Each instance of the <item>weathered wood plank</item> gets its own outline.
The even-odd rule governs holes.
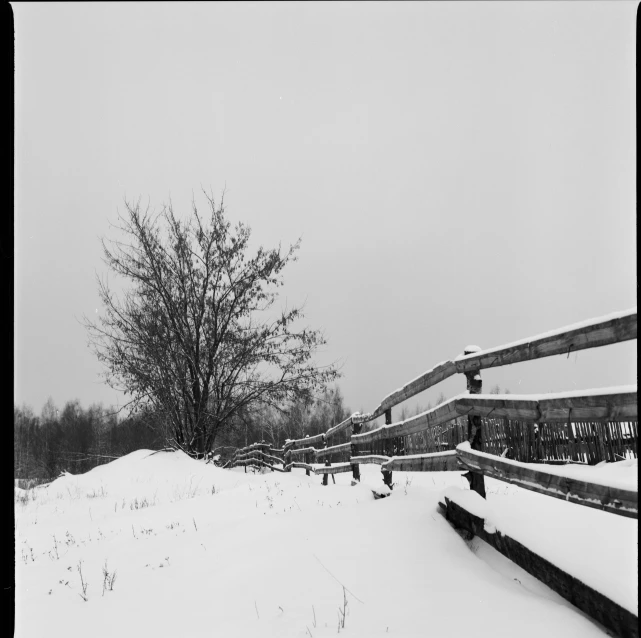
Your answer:
[[[456,449],[449,451],[418,455],[393,457],[386,463],[382,465],[382,470],[407,471],[461,471],[457,459]]]
[[[351,463],[347,462],[345,463],[340,463],[329,466],[315,468],[314,470],[315,474],[320,475],[326,474],[327,475],[332,474],[343,473],[352,471]]]
[[[350,459],[350,463],[354,464],[356,463],[375,464],[382,465],[386,463],[390,460],[390,457],[382,455],[370,454],[372,455],[366,455],[352,456]]]
[[[287,471],[292,468],[296,468],[305,469],[305,470],[310,472],[315,473],[315,470],[311,464],[309,464],[301,462],[294,462],[287,464],[284,469]]]
[[[558,329],[536,337],[525,339],[506,345],[486,350],[456,359],[455,363],[457,372],[462,373],[466,371],[491,368],[560,354],[564,354],[588,348],[599,347],[637,338],[637,307],[621,313],[616,313]]]
[[[275,463],[282,463],[283,459],[265,453],[259,450],[254,450],[244,454],[240,454],[233,460],[244,460],[252,458],[257,459],[268,461]]]
[[[328,429],[325,434],[328,437],[332,436],[352,426],[352,419],[353,415],[346,419],[342,422]]]
[[[627,386],[620,388],[606,388],[596,391],[577,391],[551,394],[548,399],[545,395],[474,395],[462,394],[432,409],[404,421],[382,426],[374,430],[352,437],[352,442],[361,445],[427,430],[436,433],[440,427],[461,416],[477,415],[486,418],[490,417],[539,422],[565,421],[575,418],[610,421],[636,419],[638,411],[637,394],[637,386]],[[522,458],[526,457],[528,443],[524,432],[520,431],[514,445],[519,447]]]
[[[519,462],[497,457],[473,450],[466,444],[460,444],[455,452],[462,468],[480,473],[510,483],[529,490],[585,506],[632,518],[638,518],[638,491],[629,490],[590,482],[568,476],[563,476],[546,471],[543,465],[537,464],[536,469]]]
[[[306,437],[301,439],[289,440],[286,441],[284,447],[284,451],[292,450],[311,446],[320,445],[324,443],[325,432],[311,437]]]
[[[315,448],[311,447],[307,447],[303,448],[300,448],[291,450],[290,453],[291,456],[303,456],[307,454],[310,454],[315,456],[318,451]]]
[[[429,429],[435,428],[456,418],[461,415],[456,409],[456,399],[452,399],[446,403],[442,404],[438,407],[420,414],[404,421],[382,426],[374,430],[358,435],[352,436],[352,441],[360,445],[378,441],[386,440],[398,436],[403,436]]]
[[[454,526],[468,531],[480,538],[509,559],[552,589],[579,609],[621,638],[638,638],[639,634],[637,616],[570,574],[562,570],[517,541],[497,530],[495,533],[487,533],[484,528],[484,520],[470,513],[459,505],[445,497],[445,504],[439,503],[447,518]]]
[[[549,422],[574,420],[611,421],[635,418],[638,412],[637,393],[636,385],[588,392],[575,391],[564,393],[556,393],[547,398],[543,395],[536,395],[530,398],[525,395],[508,395],[508,397],[492,395],[461,395],[453,399],[459,414],[470,414],[485,417],[507,418],[513,420],[540,422]]]
[[[335,454],[333,453],[349,452],[351,448],[350,442],[338,445],[325,448],[322,450],[316,450],[316,458],[318,459]]]
[[[370,414],[366,420],[372,420],[383,414],[389,409],[425,390],[456,374],[457,370],[453,361],[446,361],[438,364],[431,369],[414,379],[384,398],[377,408]]]

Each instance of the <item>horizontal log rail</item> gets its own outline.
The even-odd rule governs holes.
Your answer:
[[[296,439],[294,440],[290,439],[285,442],[284,449],[285,454],[288,451],[298,449],[302,447],[312,447],[318,444],[323,444],[325,440],[325,433],[321,433],[312,437],[307,437],[300,439]]]
[[[392,457],[389,461],[382,465],[382,470],[387,471],[460,471],[456,450],[448,450],[448,451],[425,454],[412,455],[396,457]]]
[[[240,454],[234,458],[234,461],[242,460],[246,460],[250,458],[268,461],[281,464],[283,463],[283,459],[278,457],[273,456],[258,450],[254,450],[243,454]]]
[[[315,471],[313,465],[307,463],[301,462],[293,462],[291,463],[286,465],[284,469],[288,470],[291,468],[298,468],[307,470],[313,473],[315,473]]]
[[[638,491],[591,482],[562,473],[557,465],[558,472],[554,472],[540,464],[534,466],[491,455],[471,449],[468,443],[463,443],[456,448],[456,458],[463,469],[480,473],[518,486],[522,488],[585,506],[632,518],[638,518]]]
[[[350,452],[351,450],[351,443],[346,443],[329,447],[319,450],[315,450],[315,455],[317,459],[339,453]]]
[[[624,638],[639,638],[638,617],[634,614],[555,565],[517,541],[497,530],[493,533],[486,531],[484,519],[469,512],[456,502],[444,496],[444,502],[439,502],[440,508],[449,522],[454,526],[480,538],[502,554],[556,592],[576,607],[603,625],[615,635]]]
[[[337,434],[347,429],[352,426],[352,420],[355,415],[352,415],[340,423],[328,429],[325,434],[328,438]]]
[[[342,473],[349,472],[352,470],[352,464],[348,462],[342,463],[337,463],[330,466],[323,466],[314,468],[314,473],[318,475],[322,475]]]
[[[305,448],[301,448],[290,450],[288,452],[291,457],[308,454],[315,455],[317,451],[315,448],[311,447],[307,447]]]
[[[381,455],[371,454],[363,455],[354,456],[350,458],[350,463],[355,464],[355,463],[374,464],[383,465],[390,461],[390,457]]]
[[[471,395],[461,394],[435,408],[403,421],[386,425],[362,434],[352,436],[352,442],[360,445],[407,435],[427,430],[433,430],[461,416],[476,415],[483,417],[494,417],[536,422],[567,421],[583,419],[609,421],[616,420],[637,419],[638,410],[636,385],[587,391],[577,391],[545,395]]]

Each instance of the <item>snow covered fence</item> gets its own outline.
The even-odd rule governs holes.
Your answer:
[[[600,476],[592,467],[570,466],[547,466],[543,464],[526,464],[477,451],[471,449],[468,441],[458,446],[456,452],[457,461],[465,469],[517,485],[522,488],[585,506],[633,518],[638,518],[638,490],[629,489],[629,485],[622,485],[607,477]]]
[[[637,309],[633,308],[569,326],[498,347],[484,350],[476,346],[468,346],[461,355],[449,361],[442,362],[387,396],[372,413],[356,413],[318,436],[286,441],[284,448],[285,469],[304,466],[308,475],[312,472],[325,474],[324,485],[329,471],[313,469],[313,462],[324,458],[326,468],[338,461],[343,472],[349,463],[355,480],[360,478],[359,467],[361,463],[380,463],[384,483],[392,487],[392,471],[406,468],[421,471],[454,470],[467,466],[471,487],[484,497],[483,471],[480,465],[466,465],[453,451],[463,442],[470,441],[472,449],[525,462],[586,462],[592,464],[638,455],[637,386],[542,395],[483,395],[480,370],[629,340],[637,338]],[[467,381],[467,392],[417,416],[393,424],[391,412],[392,407],[457,373],[465,374]],[[363,424],[385,414],[385,425],[362,433]],[[349,443],[329,446],[331,438],[352,428]]]
[[[274,448],[268,443],[263,442],[261,443],[255,443],[243,448],[236,449],[226,467],[232,468],[238,466],[245,466],[245,472],[248,466],[259,468],[265,467],[273,471],[284,471],[283,449]],[[276,466],[279,464],[283,464],[283,469]]]

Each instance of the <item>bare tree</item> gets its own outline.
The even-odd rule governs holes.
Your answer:
[[[299,399],[311,401],[316,393],[339,376],[335,366],[317,367],[311,356],[326,342],[320,331],[294,328],[303,317],[302,307],[282,310],[274,317],[267,314],[277,298],[276,289],[283,284],[282,271],[295,257],[300,241],[285,251],[259,248],[252,256],[249,251],[250,228],[239,222],[233,229],[225,215],[223,201],[217,207],[212,197],[206,194],[208,219],[203,219],[194,202],[189,220],[179,221],[169,203],[157,215],[128,202],[116,228],[124,234],[122,241],[103,240],[104,260],[111,271],[129,281],[129,287],[118,297],[108,286],[106,279],[98,279],[99,294],[105,311],[96,322],[83,318],[93,350],[106,367],[105,379],[113,387],[131,395],[130,408],[155,413],[169,443],[193,455],[211,449],[216,435],[238,415],[256,405],[278,406]]]

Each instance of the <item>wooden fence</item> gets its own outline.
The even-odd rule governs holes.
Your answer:
[[[581,491],[585,498],[570,490],[545,490],[551,480],[544,466],[568,463],[593,464],[638,457],[637,386],[537,395],[483,395],[480,370],[637,339],[637,313],[635,309],[588,321],[485,351],[471,345],[457,358],[439,364],[384,398],[372,413],[355,414],[319,435],[285,442],[284,450],[274,450],[266,444],[256,444],[236,452],[230,465],[259,465],[283,472],[298,468],[321,475],[332,474],[351,471],[355,480],[360,480],[360,463],[380,464],[384,482],[392,489],[392,471],[434,471],[467,469],[472,489],[485,496],[484,473],[535,491],[628,516],[638,517],[637,497],[624,490],[609,489],[607,499],[601,485],[590,484]],[[468,391],[432,409],[402,421],[393,422],[391,408],[457,373],[466,375]],[[477,453],[504,459],[502,472],[492,471]],[[385,415],[385,425],[366,432],[362,432],[363,424]],[[534,482],[521,480],[526,469],[533,478]],[[535,472],[525,464],[537,463],[542,467]],[[336,442],[346,434],[350,434],[349,443]],[[466,441],[471,443],[470,449],[461,449]]]
[[[355,481],[360,480],[360,463],[380,464],[383,482],[393,489],[392,471],[464,471],[472,489],[485,498],[485,475],[546,495],[626,517],[638,518],[638,489],[631,490],[576,478],[558,465],[581,463],[587,465],[638,457],[638,419],[637,386],[537,395],[482,395],[481,370],[623,342],[637,338],[637,309],[630,309],[488,350],[469,345],[459,357],[440,363],[384,398],[372,413],[356,413],[319,435],[287,441],[281,451],[258,443],[236,451],[227,466],[245,465],[289,472],[295,467],[322,476],[325,486],[329,475],[350,471]],[[638,617],[582,584],[568,585],[576,580],[501,533],[481,535],[485,540],[619,636],[638,636]],[[401,421],[392,421],[392,408],[455,374],[466,375],[467,392],[423,413]],[[448,498],[442,507],[449,521],[479,535],[484,524]],[[385,425],[363,432],[364,424],[384,415]]]

